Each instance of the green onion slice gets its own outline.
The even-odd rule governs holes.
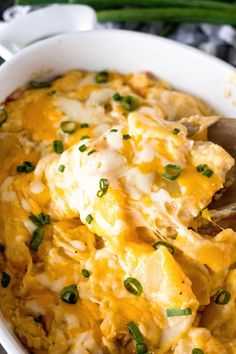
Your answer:
[[[1,284],[3,288],[6,288],[9,284],[11,279],[9,275],[5,272],[2,272]]]
[[[170,244],[163,241],[159,241],[155,243],[154,242],[153,246],[156,250],[157,249],[161,246],[163,246],[167,248],[170,252],[172,254],[174,254],[174,247]]]
[[[35,167],[32,163],[28,161],[24,161],[24,163],[23,164],[16,167],[16,171],[19,172],[28,173],[32,172],[35,168]]]
[[[123,98],[122,97],[117,91],[113,96],[113,100],[115,101],[119,101]]]
[[[137,344],[138,343],[143,343],[144,341],[144,340],[143,336],[135,322],[132,321],[128,323],[127,326],[129,330],[133,336]]]
[[[90,155],[96,152],[96,150],[94,149],[90,151],[86,154],[89,155]]]
[[[45,213],[40,213],[38,217],[38,219],[41,223],[43,225],[47,225],[51,223],[51,220],[50,215],[44,214]]]
[[[140,296],[142,294],[143,290],[142,284],[135,278],[131,277],[128,277],[128,278],[124,280],[124,285],[127,290],[131,293],[136,296]]]
[[[185,308],[187,309],[167,309],[166,312],[167,317],[181,316],[185,316],[190,315],[192,314],[192,310],[189,308]]]
[[[180,166],[173,164],[169,164],[164,167],[163,177],[166,179],[171,180],[176,180],[179,176],[180,175],[182,170]]]
[[[96,84],[97,83],[107,83],[109,78],[109,74],[108,71],[104,70],[99,72],[98,72],[95,77]]]
[[[43,240],[44,236],[44,231],[42,227],[39,227],[33,231],[32,238],[30,245],[30,249],[34,251],[37,251]]]
[[[218,290],[214,296],[214,299],[215,303],[220,305],[224,305],[228,303],[231,297],[231,296],[230,292],[224,289],[220,289],[219,292]]]
[[[144,354],[148,353],[148,351],[147,347],[145,343],[137,343],[136,346],[136,354]]]
[[[63,165],[61,165],[58,167],[58,171],[62,173],[64,172],[65,168],[65,166]]]
[[[174,128],[172,132],[173,134],[178,135],[180,131],[178,128]]]
[[[80,140],[89,139],[91,137],[87,135],[83,135],[85,136],[81,136]]]
[[[64,150],[63,142],[60,140],[54,140],[53,145],[54,151],[59,154],[62,154]]]
[[[196,168],[198,172],[203,173],[201,174],[207,177],[211,177],[213,174],[214,173],[213,170],[212,170],[208,167],[209,166],[205,164],[201,164],[196,167]]]
[[[40,314],[34,317],[34,321],[37,323],[41,323],[43,320],[43,316],[44,315]]]
[[[77,126],[76,122],[72,121],[63,121],[60,126],[62,131],[66,134],[72,134],[76,131],[77,127]]]
[[[7,121],[8,115],[6,109],[2,108],[0,108],[0,127]]]
[[[3,253],[5,250],[5,246],[4,245],[0,243],[0,253]]]
[[[29,218],[36,226],[41,227],[42,225],[40,221],[34,214],[30,214],[29,217]]]
[[[85,219],[88,224],[91,224],[92,220],[93,222],[93,217],[90,213],[89,215],[87,215]]]
[[[86,151],[87,148],[85,144],[84,144],[79,147],[79,151],[82,152]]]
[[[128,134],[124,134],[123,136],[123,140],[128,140],[132,137]]]
[[[100,188],[97,193],[97,197],[99,197],[99,198],[103,196],[107,192],[109,184],[108,180],[105,178],[101,178],[99,184]]]
[[[34,214],[30,214],[29,217],[29,218],[36,226],[41,227],[44,225],[47,225],[51,223],[50,216],[46,214],[42,213],[41,212],[37,218]]]
[[[90,273],[87,269],[83,268],[85,269],[81,269],[83,270],[81,271],[83,276],[86,278],[89,278],[90,277]]]
[[[52,96],[56,94],[56,90],[52,90],[47,92],[47,96]]]
[[[197,348],[193,348],[195,349],[192,349],[192,354],[204,354],[204,353],[201,349]]]
[[[29,82],[29,88],[34,89],[46,88],[51,86],[51,83],[50,82],[46,82],[33,80]]]
[[[82,123],[80,126],[80,128],[88,128],[89,126],[89,124],[87,123]]]
[[[205,164],[201,164],[196,167],[196,168],[198,172],[202,172],[206,169],[204,168],[207,168],[207,165]]]
[[[115,129],[111,129],[110,132],[117,132],[119,130]]]
[[[16,171],[20,173],[26,172],[25,171],[24,165],[19,165],[16,167]]]
[[[203,175],[207,177],[211,177],[213,174],[213,170],[212,170],[208,168],[206,168],[202,173]]]
[[[130,112],[134,111],[135,109],[139,107],[139,103],[138,99],[133,96],[123,96],[121,99],[121,107],[127,111]]]
[[[69,304],[76,304],[78,299],[78,292],[77,285],[69,285],[71,286],[64,287],[61,292],[61,297],[62,301],[63,301]]]

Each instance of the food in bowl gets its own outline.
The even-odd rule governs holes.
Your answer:
[[[28,88],[16,92],[2,105],[0,136],[1,145],[0,192],[0,252],[1,268],[0,307],[3,314],[12,324],[15,332],[28,350],[36,354],[119,353],[164,353],[173,354],[232,353],[236,350],[235,329],[236,232],[229,228],[211,231],[211,212],[208,207],[214,197],[229,181],[228,175],[235,161],[223,148],[207,140],[207,128],[219,119],[209,107],[197,98],[174,90],[166,83],[146,73],[124,75],[114,72],[103,71],[99,72],[72,71],[50,82],[31,81]]]

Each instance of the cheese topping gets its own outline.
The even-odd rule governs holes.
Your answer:
[[[201,233],[201,222],[212,222],[207,208],[216,192],[223,188],[228,172],[234,164],[233,158],[221,147],[207,140],[207,128],[218,119],[204,103],[193,97],[171,89],[168,84],[145,73],[123,75],[104,71],[99,73],[72,71],[49,83],[40,83],[39,88],[29,88],[4,103],[7,119],[0,128],[1,159],[0,176],[0,262],[1,269],[0,307],[4,315],[13,325],[14,331],[28,349],[37,354],[92,353],[138,353],[173,354],[190,354],[197,348],[206,353],[233,353],[236,349],[235,332],[230,325],[236,317],[234,279],[234,267],[236,260],[236,234],[232,229],[221,230],[215,235]]]

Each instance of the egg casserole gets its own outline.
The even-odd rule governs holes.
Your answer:
[[[174,90],[166,83],[146,73],[126,74],[104,71],[98,72],[72,71],[50,82],[32,81],[26,89],[17,91],[8,98],[0,109],[0,282],[0,309],[18,337],[30,353],[41,354],[129,354],[133,353],[174,354],[236,354],[236,231],[217,227],[211,233],[212,216],[208,206],[214,197],[227,184],[229,172],[235,161],[221,146],[207,140],[207,128],[218,120],[213,111],[197,98]]]

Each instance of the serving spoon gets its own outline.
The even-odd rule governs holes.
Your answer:
[[[235,230],[236,230],[236,161],[231,172],[232,172],[233,182],[224,192],[222,198],[214,199],[209,208],[210,209],[216,210],[216,219],[218,214],[219,220],[217,220],[217,224],[218,224],[224,228],[229,226]],[[210,127],[209,126],[208,134],[209,140],[221,146],[236,160],[236,119],[222,118]]]

